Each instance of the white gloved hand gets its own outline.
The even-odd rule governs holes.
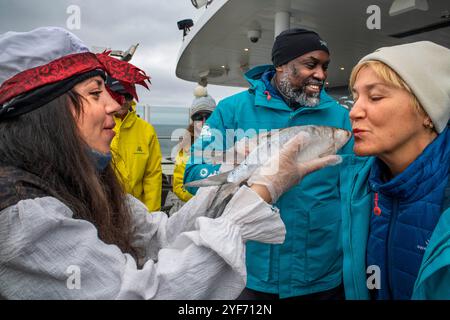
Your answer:
[[[308,145],[311,141],[309,133],[301,132],[285,144],[279,153],[270,158],[266,163],[255,171],[248,181],[248,186],[257,185],[261,185],[266,187],[269,193],[271,198],[270,202],[275,203],[281,195],[292,187],[300,182],[303,177],[312,172],[330,165],[341,163],[342,159],[339,155],[332,155],[312,160],[307,162],[297,163],[296,159],[299,152]]]

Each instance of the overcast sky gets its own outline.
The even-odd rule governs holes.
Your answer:
[[[204,13],[205,8],[195,9],[192,5],[190,0],[0,0],[0,34],[9,31],[28,31],[38,27],[47,26],[57,26],[67,28],[67,21],[72,22],[66,8],[72,5],[77,5],[81,11],[81,24],[79,30],[71,30],[90,47],[108,47],[114,50],[127,50],[131,44],[141,43],[131,62],[144,70],[151,76],[152,86],[150,92],[139,90],[140,102],[156,106],[190,106],[193,98],[193,93],[196,83],[181,80],[175,76],[175,71],[177,59],[182,42],[182,33],[177,27],[177,21],[188,18],[196,20]],[[208,91],[217,101],[243,89],[208,85]]]

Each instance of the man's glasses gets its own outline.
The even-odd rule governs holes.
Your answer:
[[[204,112],[202,113],[197,113],[193,115],[192,115],[191,119],[194,121],[202,121],[206,120],[210,117],[211,113],[209,112],[206,113]]]

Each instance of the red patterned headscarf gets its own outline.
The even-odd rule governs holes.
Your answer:
[[[20,106],[14,102],[29,94],[34,93],[40,89],[53,86],[68,79],[72,79],[95,70],[102,70],[107,74],[120,82],[128,93],[138,100],[135,84],[139,84],[148,89],[147,80],[150,84],[150,79],[142,70],[127,62],[119,60],[109,56],[109,52],[98,54],[90,53],[77,37],[63,29],[57,28],[39,28],[28,33],[11,33],[0,36],[0,45],[5,44],[5,54],[11,67],[0,67],[0,80],[16,70],[20,70],[20,62],[33,60],[32,53],[28,53],[27,60],[23,57],[23,51],[18,50],[20,46],[26,47],[27,43],[22,43],[30,37],[35,42],[42,39],[43,46],[40,50],[45,54],[45,50],[52,50],[48,56],[60,55],[66,52],[76,52],[64,55],[47,63],[30,68],[17,73],[0,84],[0,119],[9,113],[14,114],[23,114],[14,109]],[[56,52],[50,48],[43,38],[50,33],[54,33],[52,39],[56,38],[56,46],[61,45],[66,46]],[[122,97],[108,90],[113,97],[120,102]],[[43,60],[39,55],[37,64]],[[8,53],[14,55],[8,57]],[[69,41],[70,46],[66,48]],[[32,109],[39,107],[35,105]],[[45,101],[41,96],[40,100]],[[39,52],[39,44],[37,50]]]

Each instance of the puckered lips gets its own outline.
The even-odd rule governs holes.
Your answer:
[[[359,128],[354,128],[352,129],[354,137],[356,138],[360,138],[367,132],[369,131]]]

